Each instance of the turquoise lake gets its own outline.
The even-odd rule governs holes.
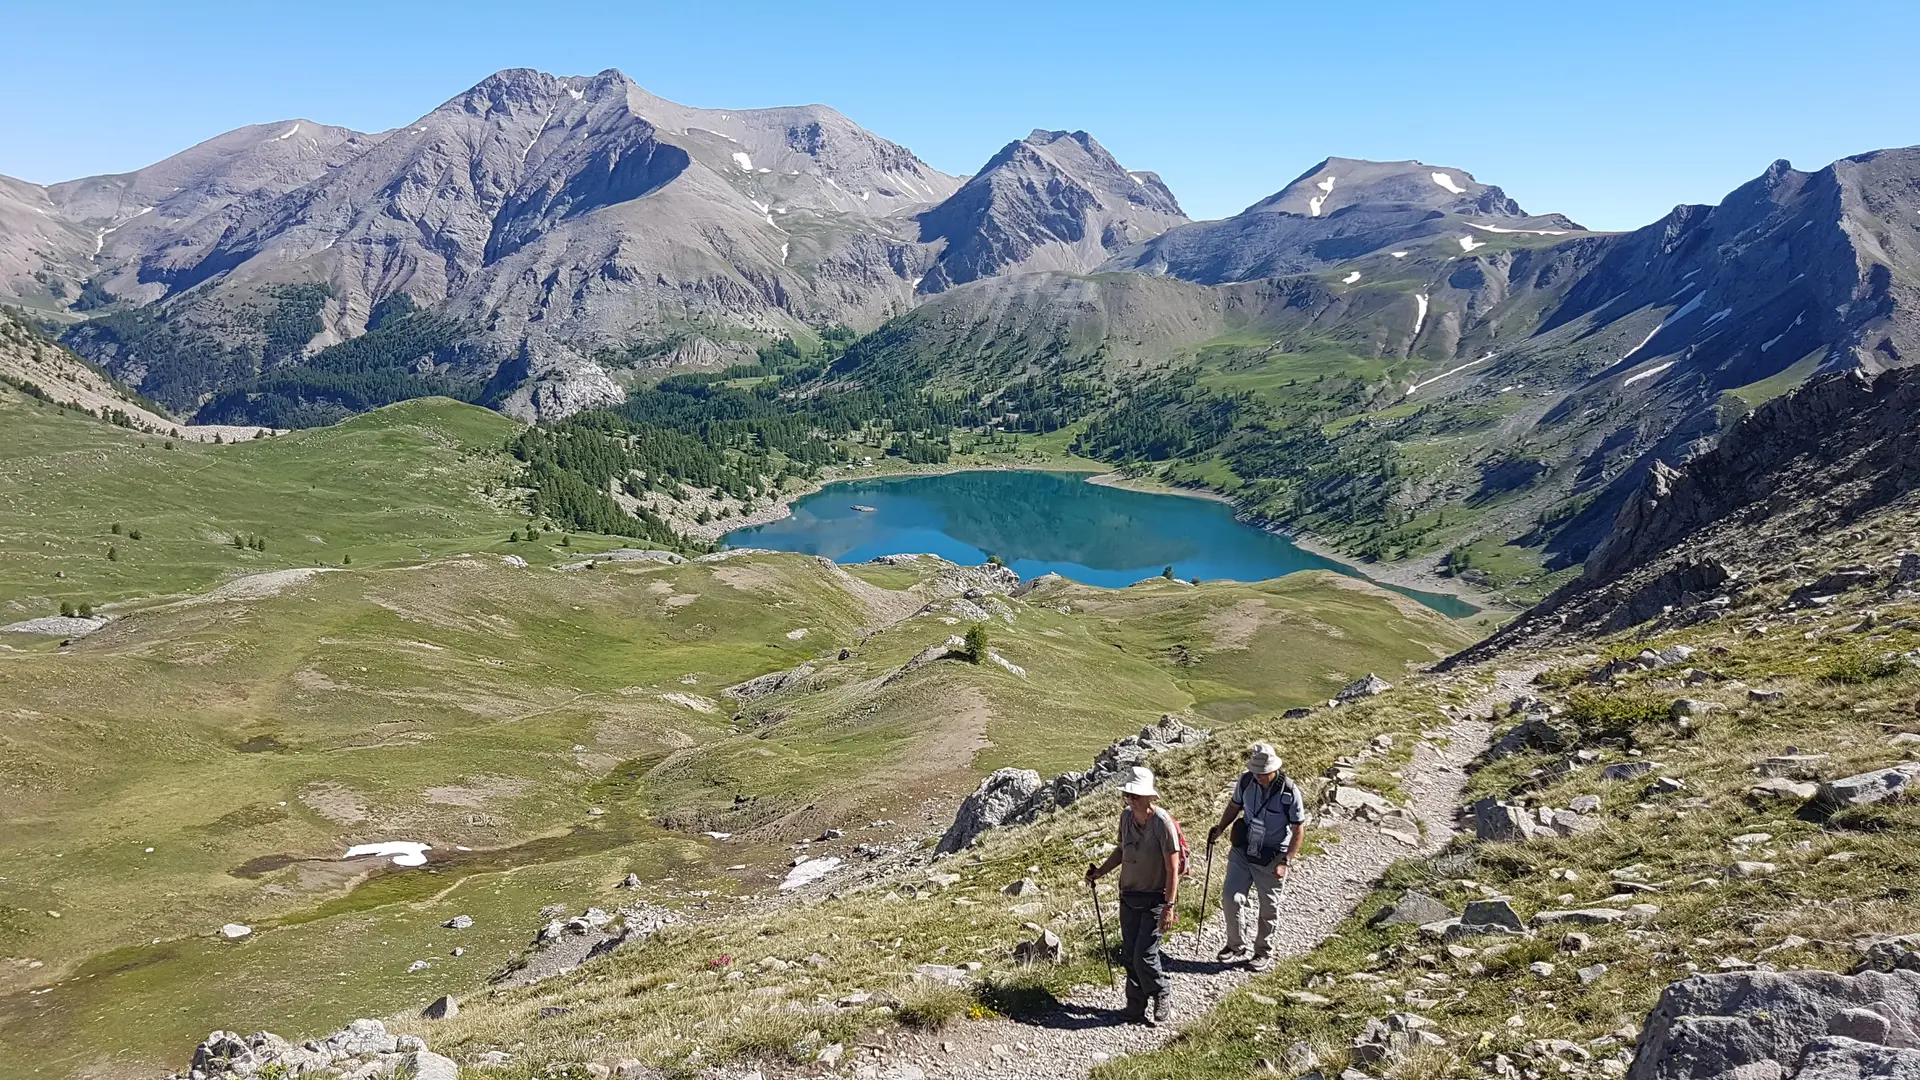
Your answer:
[[[1051,572],[1094,586],[1123,587],[1173,568],[1177,577],[1257,582],[1302,570],[1328,570],[1365,579],[1361,570],[1298,548],[1289,538],[1240,523],[1226,503],[1183,496],[1140,492],[1086,483],[1086,474],[1019,470],[991,470],[834,483],[794,503],[791,518],[727,533],[725,544],[826,556],[840,563],[858,563],[889,554],[930,553],[960,564],[978,564],[995,554],[1024,579]],[[1469,616],[1479,609],[1452,595],[1382,585],[1453,618]]]

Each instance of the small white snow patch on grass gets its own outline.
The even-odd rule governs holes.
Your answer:
[[[349,848],[344,857],[353,858],[364,856],[391,857],[392,865],[412,867],[423,866],[427,861],[425,852],[432,850],[431,846],[423,843],[402,841],[392,841],[369,844],[355,845]]]
[[[1429,310],[1429,296],[1425,294],[1416,294],[1417,308],[1416,322],[1413,329],[1413,337],[1417,338],[1422,329]]]
[[[1445,172],[1436,171],[1431,174],[1431,179],[1439,186],[1453,194],[1465,194],[1467,189],[1459,185],[1450,174]]]
[[[736,151],[731,154],[732,160],[741,170],[751,172],[753,168],[750,156],[743,152]]]
[[[702,696],[678,692],[668,692],[659,695],[661,699],[704,714],[712,714],[718,711],[716,703],[709,699]]]
[[[779,887],[780,891],[787,891],[802,887],[824,877],[840,866],[842,861],[839,857],[810,858],[792,869]]]
[[[1392,258],[1399,259],[1407,257],[1410,253],[1406,251],[1398,251],[1389,253]]]
[[[1361,279],[1362,275],[1360,271],[1352,271],[1345,276],[1342,280],[1342,284],[1352,284]]]
[[[1628,377],[1622,384],[1623,388],[1659,375],[1672,368],[1677,361],[1669,361]]]
[[[1471,236],[1464,236],[1459,238],[1459,243],[1464,253],[1469,253],[1481,246],[1485,246],[1485,242],[1477,240]]]
[[[1496,354],[1490,352],[1477,359],[1466,363],[1428,379],[1415,383],[1408,391],[1409,396],[1416,392],[1421,388],[1477,365],[1486,362],[1495,358]]]
[[[787,639],[796,641],[804,639],[810,633],[810,629],[802,627],[788,632],[785,635]]]

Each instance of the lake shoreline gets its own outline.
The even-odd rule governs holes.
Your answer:
[[[792,517],[792,505],[833,485],[858,481],[950,475],[969,472],[1040,472],[1085,474],[1087,484],[1149,494],[1177,496],[1234,506],[1233,498],[1213,490],[1175,486],[1147,478],[1129,477],[1117,470],[1103,470],[1095,463],[1063,463],[1055,464],[1022,463],[1018,465],[976,464],[909,466],[883,471],[861,470],[807,482],[779,494],[773,502],[748,514],[717,520],[687,531],[690,537],[718,543],[734,531],[770,524]],[[1243,524],[1284,538],[1305,552],[1344,566],[1374,584],[1450,597],[1483,610],[1513,610],[1499,597],[1432,570],[1407,563],[1365,563],[1324,544],[1287,530],[1283,525],[1258,522],[1244,515],[1234,515]]]
[[[685,535],[692,539],[717,542],[737,530],[769,524],[791,517],[793,503],[824,490],[831,485],[867,480],[950,475],[968,472],[1034,471],[1099,474],[1099,468],[1065,463],[1053,465],[1023,463],[1019,466],[983,464],[909,466],[885,471],[859,471],[850,475],[838,474],[818,480],[801,481],[800,486],[779,493],[769,505],[745,514],[686,528]]]
[[[1512,606],[1496,595],[1440,573],[1437,566],[1426,568],[1410,563],[1368,563],[1360,561],[1327,545],[1293,532],[1278,524],[1263,524],[1245,515],[1236,515],[1243,523],[1286,538],[1302,550],[1348,567],[1376,583],[1425,592],[1451,596],[1485,610],[1513,610]],[[1121,489],[1194,498],[1235,505],[1231,497],[1217,491],[1172,485],[1146,478],[1136,478],[1114,471],[1089,477],[1088,483]]]

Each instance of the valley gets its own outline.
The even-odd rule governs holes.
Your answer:
[[[1595,230],[1446,163],[1328,156],[1238,212],[1208,221],[1086,131],[1037,128],[956,175],[822,104],[726,110],[667,101],[613,68],[588,76],[507,68],[385,132],[290,119],[239,127],[136,170],[41,184],[0,176],[0,1080],[1047,1080],[1914,1080],[1920,1069],[1920,432],[1920,147],[1870,150],[1807,169],[1780,159],[1720,198],[1627,230]],[[1172,923],[1173,1016],[1123,1027],[1111,972],[1113,891],[1081,876],[1110,846],[1117,778],[1146,764],[1194,851]],[[1207,829],[1256,741],[1274,745],[1308,818],[1274,957],[1227,964]]]
[[[1015,600],[1007,583],[939,561],[838,569],[801,555],[757,554],[659,562],[611,556],[619,540],[578,534],[509,541],[526,523],[506,510],[511,422],[469,406],[424,400],[339,425],[231,445],[172,444],[0,390],[10,443],[9,532],[0,536],[0,576],[9,612],[39,617],[65,596],[110,620],[83,637],[0,637],[7,715],[4,781],[5,1039],[11,1051],[60,1069],[157,1064],[212,1023],[314,1028],[472,986],[519,961],[543,904],[589,902],[635,872],[647,901],[697,913],[763,894],[784,875],[792,843],[843,828],[851,844],[896,845],[934,828],[978,777],[1005,763],[1062,770],[1162,713],[1228,716],[1325,695],[1368,671],[1431,661],[1473,640],[1464,627],[1366,586],[1315,573],[1250,584],[1164,582],[1116,592],[1061,582]],[[914,658],[982,617],[1007,668]],[[430,843],[422,870],[341,856],[354,843]],[[725,689],[773,671],[807,672],[772,697],[730,697]],[[960,594],[976,581],[993,590],[985,612]],[[468,913],[478,931],[452,936],[439,922]],[[238,944],[214,935],[227,922],[252,928]],[[147,471],[165,467],[195,479],[171,485]],[[265,537],[264,550],[231,544],[228,536]]]

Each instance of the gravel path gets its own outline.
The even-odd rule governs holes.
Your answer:
[[[1184,1024],[1208,1011],[1231,990],[1254,976],[1245,966],[1225,966],[1212,960],[1224,941],[1221,918],[1211,913],[1201,935],[1179,930],[1164,949],[1173,976],[1175,1024],[1151,1029],[1122,1023],[1123,991],[1102,986],[1079,986],[1057,1011],[1037,1018],[962,1025],[936,1035],[899,1037],[885,1050],[871,1046],[849,1069],[857,1077],[910,1078],[916,1068],[932,1079],[1017,1077],[1021,1080],[1077,1080],[1111,1057],[1154,1050],[1173,1039]],[[1482,719],[1459,720],[1435,733],[1443,738],[1418,742],[1406,785],[1413,811],[1425,825],[1423,844],[1416,850],[1362,822],[1344,822],[1332,829],[1340,839],[1323,854],[1296,865],[1280,917],[1276,952],[1284,957],[1305,954],[1333,933],[1393,862],[1410,854],[1435,852],[1451,838],[1467,763],[1487,745],[1491,726]],[[1532,669],[1496,671],[1495,685],[1468,708],[1471,715],[1522,693],[1535,673]],[[1111,914],[1114,894],[1108,888],[1103,894]],[[1219,889],[1221,867],[1217,866],[1212,888]],[[1210,899],[1209,911],[1218,911],[1218,895]],[[1118,934],[1113,918],[1108,918],[1109,934]]]

